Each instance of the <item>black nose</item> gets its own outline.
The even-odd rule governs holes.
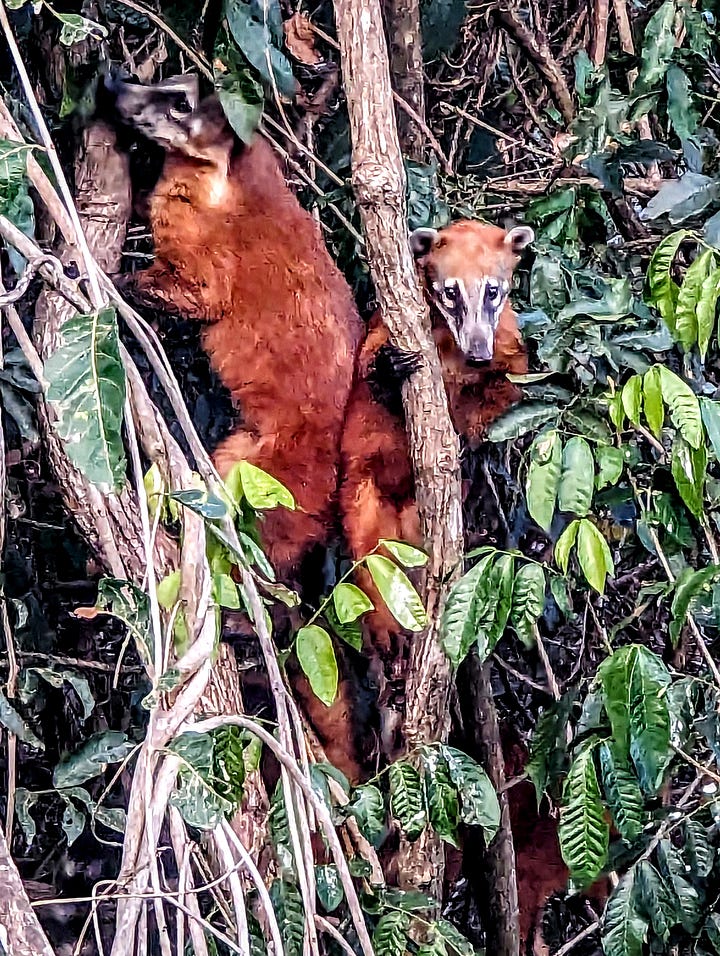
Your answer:
[[[467,356],[466,360],[468,364],[474,367],[481,367],[489,365],[492,360],[491,358],[482,358],[471,356]]]

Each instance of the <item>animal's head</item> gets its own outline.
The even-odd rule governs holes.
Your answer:
[[[493,360],[495,333],[509,294],[512,275],[523,249],[534,240],[533,230],[526,226],[519,226],[507,231],[495,226],[463,219],[439,231],[428,228],[416,229],[411,236],[411,246],[426,287],[431,306],[447,325],[458,347],[470,362],[487,362]]]

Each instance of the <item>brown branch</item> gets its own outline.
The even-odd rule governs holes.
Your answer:
[[[512,6],[500,5],[495,12],[498,20],[515,41],[524,51],[546,83],[566,123],[571,124],[575,116],[575,108],[571,93],[561,68],[553,55],[545,38],[533,34],[522,21]]]
[[[3,932],[2,944],[12,956],[54,956],[54,953],[31,904],[0,828],[0,928]]]
[[[420,23],[420,0],[384,0],[387,33],[390,58],[392,85],[401,100],[411,108],[415,115],[421,117],[425,115],[424,80]],[[420,163],[425,161],[422,130],[412,118],[408,111],[396,114],[399,139],[403,154],[412,161]]]
[[[423,532],[431,554],[426,583],[429,629],[413,639],[406,691],[405,739],[408,747],[444,738],[449,724],[450,665],[437,640],[440,614],[446,588],[459,565],[463,550],[457,439],[451,424],[438,356],[429,334],[426,311],[408,242],[405,209],[405,179],[393,109],[388,58],[383,32],[380,0],[337,0],[335,10],[343,74],[351,127],[353,172],[352,179],[366,237],[370,267],[384,319],[394,341],[399,347],[423,354],[422,367],[403,392]],[[402,849],[398,860],[401,884],[430,887],[438,896],[442,883],[442,847],[435,836]]]

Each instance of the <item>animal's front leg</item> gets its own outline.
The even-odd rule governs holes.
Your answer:
[[[116,283],[119,290],[130,304],[137,307],[161,312],[184,319],[206,319],[201,301],[194,288],[186,283],[172,270],[160,261],[157,261],[147,269],[121,277]]]

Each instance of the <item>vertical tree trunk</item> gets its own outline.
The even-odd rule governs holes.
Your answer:
[[[391,77],[394,91],[423,119],[425,110],[423,62],[422,53],[422,41],[419,0],[385,0],[386,27],[390,53]],[[425,141],[423,132],[406,111],[398,108],[396,112],[399,139],[403,155],[414,162],[421,163],[425,161]]]
[[[424,634],[413,637],[407,684],[405,734],[407,747],[444,738],[449,724],[450,665],[438,642],[439,618],[446,587],[461,564],[463,545],[457,439],[450,420],[438,357],[429,333],[426,311],[408,242],[405,207],[405,177],[393,108],[387,49],[383,33],[380,0],[336,0],[335,11],[345,89],[347,95],[353,151],[353,184],[365,231],[371,271],[384,319],[397,346],[423,353],[423,366],[404,390],[404,401],[417,488],[417,498],[425,539],[430,550],[426,587],[430,626]],[[442,850],[439,841],[431,835],[424,841],[402,847],[398,862],[401,884],[425,887],[439,897],[442,884]]]

